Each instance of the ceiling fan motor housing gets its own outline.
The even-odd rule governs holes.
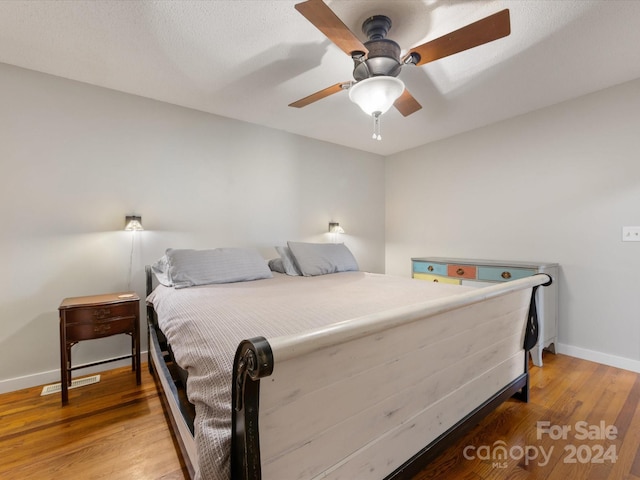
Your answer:
[[[387,34],[391,27],[391,21],[389,17],[382,15],[374,15],[365,20],[362,25],[362,32],[366,35],[369,40],[376,40],[386,38]]]
[[[401,48],[395,41],[385,38],[391,26],[391,20],[387,17],[383,15],[376,15],[369,18],[363,22],[362,29],[369,39],[364,45],[368,51],[366,59],[359,52],[355,52],[351,55],[354,61],[354,70],[353,75],[355,80],[358,81],[375,76],[397,76],[400,72],[402,65],[400,61]]]

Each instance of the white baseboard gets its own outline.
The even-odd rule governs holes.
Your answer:
[[[640,373],[640,361],[586,349],[570,345],[558,343],[556,346],[557,353],[559,353],[594,362],[618,368]]]
[[[560,343],[556,343],[556,351],[559,353],[594,362],[639,373],[640,373],[640,361]],[[60,382],[60,369],[55,369],[30,375],[3,380],[0,380],[0,394],[37,386]],[[112,369],[127,366],[131,364],[131,359],[124,359],[122,360],[83,369],[75,374],[79,376],[90,375]],[[141,352],[141,357],[143,362],[146,360],[147,352]]]
[[[57,369],[48,371],[4,380],[0,380],[0,394],[19,390],[32,387],[45,385],[60,382],[61,378],[60,369]],[[93,374],[117,368],[131,365],[131,359],[129,358],[82,369],[74,372],[74,377],[79,377]],[[146,362],[147,352],[141,352],[141,362]]]

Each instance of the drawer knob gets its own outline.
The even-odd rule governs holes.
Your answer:
[[[111,327],[112,326],[108,323],[103,323],[105,324],[99,324],[94,326],[94,331],[96,334],[103,335],[110,331]]]
[[[464,269],[460,268],[459,267],[456,271],[457,274],[459,275],[463,275],[464,273]]]
[[[432,272],[434,270],[433,266],[429,265],[431,266],[428,266],[427,270],[430,272]]]
[[[503,271],[505,272],[502,272],[501,277],[505,279],[510,279],[511,277],[511,273],[507,271]]]
[[[109,317],[110,315],[110,309],[106,308],[100,308],[95,310],[94,310],[93,314],[97,320],[103,319]]]

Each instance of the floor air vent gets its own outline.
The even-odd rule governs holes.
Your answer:
[[[73,379],[70,387],[68,388],[71,389],[76,388],[100,382],[100,375],[94,375],[77,379]],[[59,383],[50,385],[44,386],[40,396],[42,396],[61,392],[61,384]]]

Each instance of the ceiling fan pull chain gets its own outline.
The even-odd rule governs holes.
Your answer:
[[[373,118],[373,132],[372,139],[378,140],[380,141],[381,140],[380,127],[380,120],[381,112],[373,112],[372,116]]]

